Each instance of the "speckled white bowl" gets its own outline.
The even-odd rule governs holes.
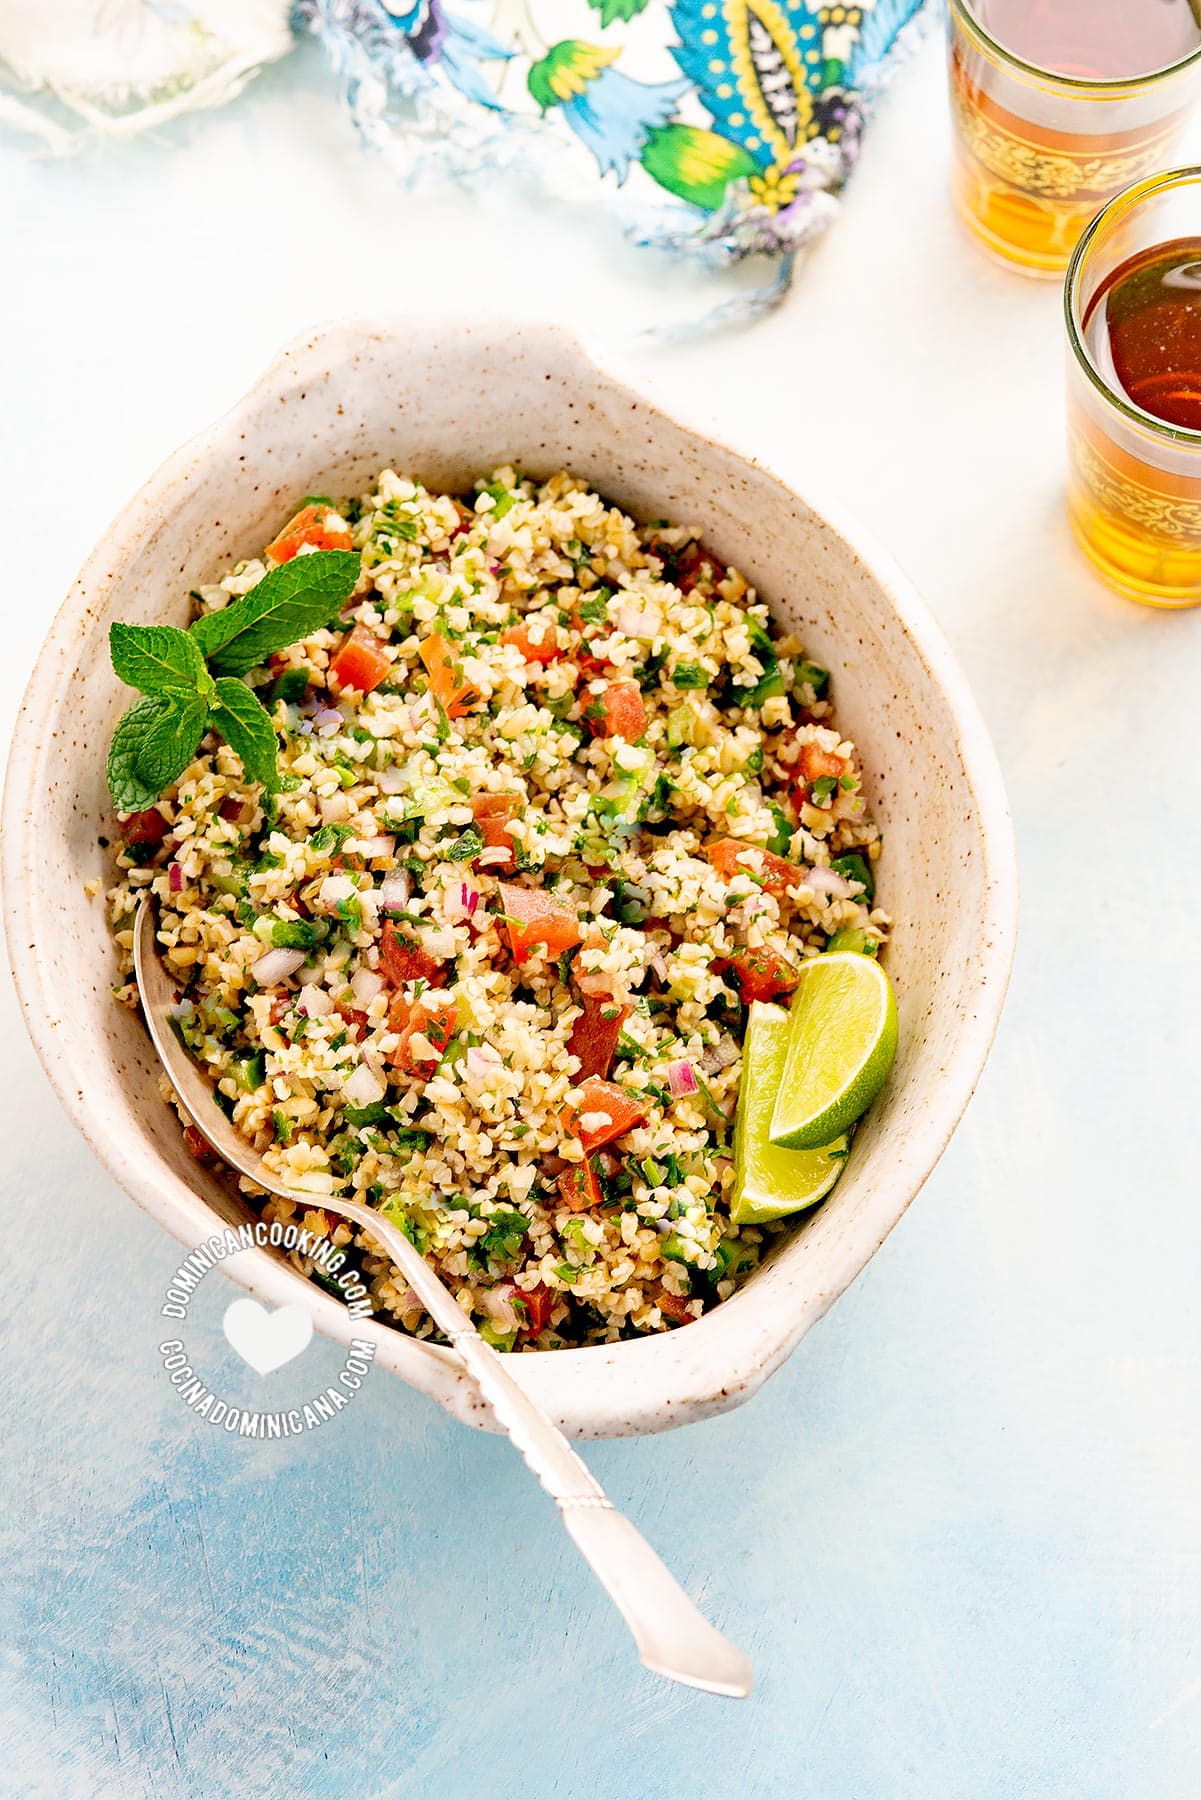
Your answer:
[[[175,1116],[157,1096],[158,1065],[140,1024],[110,999],[111,955],[101,904],[85,898],[84,881],[111,873],[97,838],[112,827],[103,774],[105,744],[129,695],[110,673],[105,641],[111,619],[186,621],[188,591],[261,545],[300,494],[358,491],[386,464],[453,490],[505,461],[539,475],[567,466],[639,517],[666,517],[698,526],[716,553],[740,567],[832,673],[840,723],[862,752],[866,790],[885,837],[880,896],[898,922],[887,960],[900,1000],[900,1051],[889,1084],[858,1135],[847,1171],[831,1198],[800,1224],[736,1296],[693,1325],[639,1342],[513,1358],[516,1375],[570,1434],[601,1437],[661,1430],[726,1409],[749,1398],[863,1268],[932,1171],[969,1099],[997,1030],[1016,934],[1016,867],[1010,819],[995,757],[970,692],[940,632],[906,579],[846,522],[796,496],[765,468],[677,422],[597,368],[572,338],[551,329],[499,326],[415,329],[411,322],[355,322],[321,330],[290,347],[235,410],[168,460],[106,534],[59,612],[26,694],[13,744],[2,817],[8,939],[25,1019],[40,1057],[69,1114],[117,1181],[187,1247],[245,1214],[237,1200],[186,1153]],[[492,1423],[448,1352],[377,1325],[378,1360],[470,1423]],[[235,1257],[228,1270],[269,1305],[303,1297],[326,1335],[348,1340],[346,1312],[267,1250]]]

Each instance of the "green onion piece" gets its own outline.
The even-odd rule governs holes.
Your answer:
[[[284,948],[311,949],[324,940],[328,933],[328,927],[324,922],[300,920],[274,920],[271,925],[270,941],[273,947]]]
[[[826,946],[827,953],[845,952],[861,954],[871,957],[877,956],[879,951],[879,942],[861,927],[844,927],[831,936]]]
[[[864,890],[863,900],[870,905],[874,899],[875,891],[874,875],[869,860],[860,853],[854,852],[832,859],[831,869],[846,879],[860,884]]]

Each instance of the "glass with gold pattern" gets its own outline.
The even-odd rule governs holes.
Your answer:
[[[950,86],[953,120],[953,194],[958,211],[979,242],[1009,264],[1032,275],[1057,276],[1064,271],[1080,235],[1101,206],[1123,188],[1164,166],[1201,82],[1201,0],[949,0]]]
[[[1064,298],[1068,339],[1069,513],[1078,541],[1105,579],[1122,593],[1157,606],[1180,607],[1201,603],[1201,167],[1167,172],[1135,185],[1108,204],[1081,238],[1069,270]]]

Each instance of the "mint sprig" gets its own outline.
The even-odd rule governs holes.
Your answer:
[[[116,675],[143,695],[120,719],[110,746],[106,773],[114,804],[121,813],[148,809],[189,766],[207,730],[218,730],[242,762],[245,777],[274,793],[279,784],[276,735],[272,718],[248,684],[239,677],[262,665],[269,657],[332,623],[353,591],[359,575],[360,557],[352,552],[312,552],[270,571],[252,590],[222,610],[202,616],[186,631],[166,625],[138,626],[115,623],[110,630],[110,654]]]

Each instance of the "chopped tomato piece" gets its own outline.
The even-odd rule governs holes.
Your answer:
[[[806,781],[813,781],[823,776],[839,778],[849,769],[849,759],[823,749],[815,743],[810,742],[801,746],[798,758],[798,768]]]
[[[579,1080],[594,1076],[602,1079],[608,1076],[622,1026],[630,1011],[629,1005],[620,1005],[610,996],[585,994],[583,998],[583,1012],[573,1025],[567,1048],[580,1062]]]
[[[418,651],[428,673],[430,690],[449,718],[462,716],[477,692],[464,675],[461,662],[456,658],[450,643],[444,635],[436,632],[422,640]]]
[[[535,945],[542,944],[550,956],[557,957],[580,942],[579,919],[574,909],[541,890],[501,882],[502,907],[514,960],[521,963]]]
[[[791,993],[796,986],[799,978],[796,970],[775,952],[766,949],[742,951],[730,958],[722,967],[731,972],[736,986],[744,1003],[755,1001],[771,1001],[781,994]]]
[[[647,1108],[644,1102],[635,1099],[618,1086],[600,1078],[590,1077],[580,1084],[581,1099],[576,1105],[566,1107],[561,1116],[565,1129],[578,1138],[586,1154],[622,1135],[647,1117]]]
[[[612,665],[607,658],[597,656],[588,652],[576,656],[576,661],[581,679],[590,680],[600,677],[606,676]]]
[[[507,628],[501,632],[499,642],[503,645],[512,645],[517,647],[527,662],[544,663],[559,659],[565,653],[559,648],[555,627],[552,621],[544,619],[538,621],[539,637],[534,636],[531,622],[524,621]]]
[[[216,1153],[198,1128],[193,1125],[189,1125],[184,1128],[183,1135],[185,1144],[192,1157],[203,1165],[210,1166],[217,1161]]]
[[[347,530],[326,530],[325,519],[332,508],[319,505],[306,505],[286,525],[275,540],[267,546],[265,554],[278,565],[293,559],[302,548],[309,546],[322,550],[336,550],[349,551],[353,549],[353,538]]]
[[[405,1073],[430,1073],[445,1053],[457,1025],[457,1014],[453,1003],[422,997],[410,1005],[401,995],[395,995],[390,1007],[388,1026],[399,1035],[399,1044],[385,1059],[393,1066]]]
[[[400,986],[407,982],[419,980],[432,981],[439,975],[442,965],[425,951],[415,939],[402,933],[391,919],[384,924],[380,942],[380,969],[387,980],[395,986]]]
[[[797,807],[807,802],[811,784],[822,778],[840,779],[850,769],[850,760],[823,749],[815,743],[809,742],[801,746],[796,766],[798,773],[792,790]]]
[[[527,1322],[524,1330],[531,1336],[536,1336],[548,1325],[555,1303],[555,1295],[543,1283],[538,1283],[532,1288],[519,1290],[515,1298],[525,1304]]]
[[[798,866],[771,852],[733,839],[723,839],[705,846],[705,854],[721,876],[729,882],[738,874],[751,874],[769,891],[781,897],[787,889],[800,885],[802,873]]]
[[[561,1201],[573,1212],[587,1211],[599,1206],[603,1199],[603,1193],[595,1167],[590,1158],[581,1163],[572,1165],[558,1177],[557,1185]]]
[[[631,743],[644,735],[647,725],[647,715],[638,682],[622,680],[609,682],[601,695],[592,697],[585,709],[584,718],[594,735],[621,738]]]
[[[519,795],[486,793],[474,796],[471,803],[474,818],[483,838],[485,849],[505,849],[509,854],[507,863],[502,863],[497,859],[490,859],[488,868],[502,872],[510,872],[514,866],[513,843],[508,827],[522,810],[523,802]]]
[[[390,672],[391,664],[375,636],[364,626],[356,625],[348,634],[331,660],[329,672],[339,687],[354,689],[366,694],[371,692],[385,680]]]
[[[361,1035],[368,1027],[369,1021],[367,1011],[343,1003],[338,1005],[334,1008],[347,1026],[358,1030]]]
[[[683,594],[690,594],[706,578],[715,586],[727,577],[727,568],[701,542],[693,541],[669,556],[665,573]]]
[[[652,1298],[663,1315],[679,1324],[686,1324],[694,1322],[687,1299],[672,1293],[661,1284],[652,1290]]]
[[[132,814],[120,824],[121,835],[126,845],[154,845],[161,844],[169,829],[168,823],[156,807]]]

